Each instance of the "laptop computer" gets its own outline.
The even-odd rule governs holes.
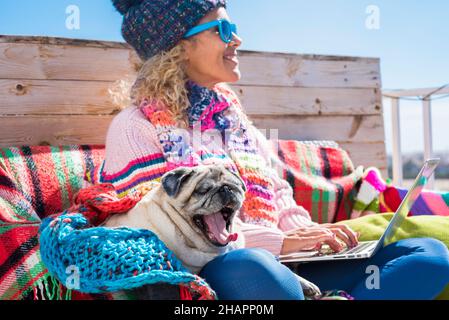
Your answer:
[[[361,242],[355,247],[346,249],[338,253],[324,253],[323,250],[316,251],[305,251],[284,255],[280,255],[278,258],[281,263],[295,262],[307,262],[333,260],[360,259],[372,257],[380,249],[390,242],[392,238],[407,216],[410,210],[417,199],[423,188],[433,173],[438,164],[440,159],[435,158],[426,160],[417,177],[396,211],[380,239],[375,241],[367,241]]]

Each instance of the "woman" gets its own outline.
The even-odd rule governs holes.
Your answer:
[[[124,38],[136,51],[144,62],[131,91],[131,103],[114,118],[107,133],[105,161],[101,170],[101,182],[113,182],[121,196],[149,181],[158,180],[165,172],[182,165],[192,166],[211,163],[222,163],[239,173],[247,186],[246,198],[238,218],[245,238],[246,249],[236,250],[218,257],[207,264],[200,273],[216,291],[220,299],[305,299],[296,274],[275,259],[276,255],[311,249],[327,244],[336,252],[357,245],[357,234],[345,225],[319,225],[311,221],[308,212],[294,201],[291,188],[270,165],[270,154],[264,147],[266,140],[247,118],[236,95],[225,83],[234,83],[240,79],[237,49],[242,42],[226,11],[225,0],[167,0],[163,1],[145,0],[113,0],[114,5],[124,16],[122,31]],[[331,263],[315,263],[296,268],[297,273],[318,285],[321,290],[340,289],[347,291],[357,299],[434,298],[449,281],[449,255],[445,245],[436,240],[424,238],[403,240],[389,246],[368,260]],[[367,276],[365,270],[368,265],[377,265],[380,271],[380,289],[370,290],[365,284]],[[194,129],[210,138],[213,131],[214,138],[196,145],[189,140],[194,134]]]

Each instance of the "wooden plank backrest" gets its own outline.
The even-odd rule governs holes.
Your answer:
[[[117,80],[134,77],[140,61],[133,50],[125,43],[42,37],[0,36],[0,147],[26,145],[103,144],[109,123],[119,110],[112,103],[108,90]],[[240,55],[242,79],[231,86],[239,96],[246,111],[259,129],[278,129],[278,138],[304,140],[334,140],[347,150],[356,165],[377,166],[385,175],[387,165],[382,111],[380,65],[378,58],[308,55],[247,51],[241,50]]]

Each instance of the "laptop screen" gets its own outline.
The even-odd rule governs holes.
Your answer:
[[[391,242],[393,237],[396,233],[397,229],[401,226],[421,192],[424,187],[433,173],[439,162],[439,159],[428,159],[424,164],[415,180],[413,184],[402,201],[393,217],[379,242],[383,246],[384,246]]]

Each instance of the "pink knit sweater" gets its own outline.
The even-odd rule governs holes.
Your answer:
[[[112,182],[122,195],[142,183],[159,178],[166,170],[165,164],[158,160],[165,156],[163,148],[160,143],[160,138],[154,124],[150,122],[140,107],[132,105],[117,114],[110,125],[107,135],[105,149],[105,159],[100,171],[100,182]],[[309,214],[303,207],[296,204],[291,187],[287,181],[281,178],[271,164],[270,151],[266,148],[267,140],[258,129],[251,125],[249,129],[251,135],[260,147],[260,154],[264,160],[264,164],[267,168],[274,185],[274,196],[272,200],[278,215],[277,226],[273,227],[257,224],[257,221],[243,222],[240,218],[235,219],[240,226],[244,236],[246,247],[257,247],[266,249],[275,255],[280,254],[285,236],[284,232],[293,229],[306,226],[316,225],[310,218]],[[228,114],[234,112],[230,107]],[[238,116],[237,112],[232,116]]]

